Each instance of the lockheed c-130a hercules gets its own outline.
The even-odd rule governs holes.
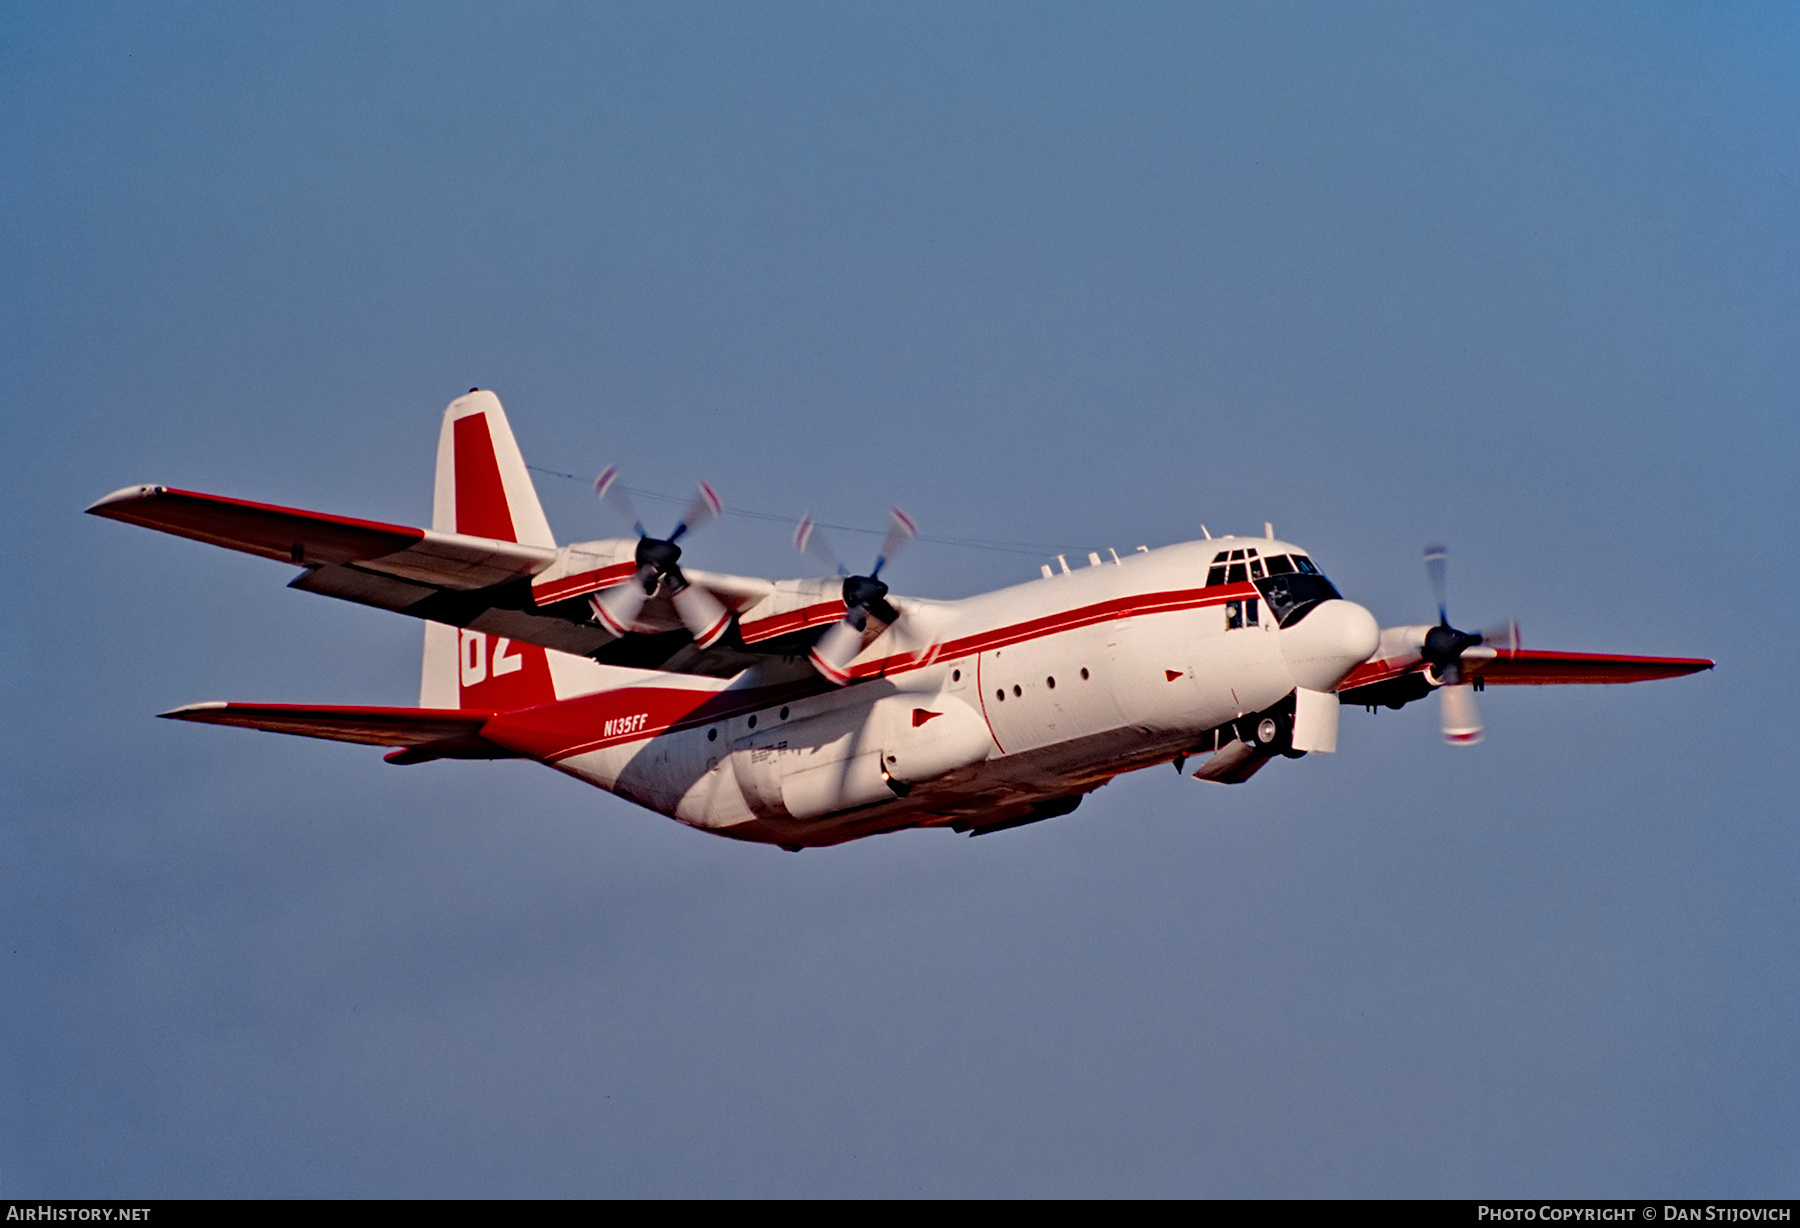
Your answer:
[[[984,834],[1072,812],[1085,795],[1122,772],[1172,762],[1202,781],[1242,784],[1275,759],[1335,750],[1341,705],[1398,706],[1438,693],[1446,739],[1472,743],[1482,732],[1472,693],[1486,685],[1629,682],[1704,671],[1711,661],[1524,650],[1513,626],[1473,633],[1452,628],[1443,607],[1443,553],[1426,558],[1439,594],[1438,623],[1382,629],[1364,608],[1342,597],[1306,549],[1272,538],[1217,537],[1109,558],[959,601],[892,595],[879,573],[912,524],[901,515],[870,572],[773,581],[682,568],[679,538],[721,507],[707,486],[671,532],[557,546],[498,398],[478,389],[449,405],[440,431],[431,529],[401,526],[153,486],[130,487],[103,498],[89,512],[299,566],[291,586],[425,619],[422,677],[417,708],[208,702],[176,709],[163,716],[394,748],[387,761],[404,765],[439,759],[533,759],[703,831],[795,849],[920,826]],[[597,485],[615,497],[610,470]]]

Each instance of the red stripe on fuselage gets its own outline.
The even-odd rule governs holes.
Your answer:
[[[644,741],[654,737],[724,721],[836,689],[822,677],[764,687],[713,691],[654,686],[628,687],[499,715],[481,731],[487,739],[547,761],[555,761],[607,747]],[[855,669],[855,678],[909,672],[931,661],[977,655],[977,690],[986,722],[985,698],[981,693],[979,653],[1062,632],[1135,616],[1203,608],[1256,594],[1253,585],[1239,585],[1134,595],[1058,613],[954,640],[936,654],[893,656]],[[608,721],[629,723],[609,734],[604,731]]]
[[[1253,585],[1244,584],[1134,595],[1110,600],[967,636],[943,645],[934,659],[958,658],[991,651],[1049,635],[1139,616],[1204,608],[1233,600],[1259,595]],[[903,670],[917,661],[913,655],[896,655],[856,666],[851,672],[854,678],[876,677]]]

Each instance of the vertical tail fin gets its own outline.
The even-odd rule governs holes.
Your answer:
[[[445,412],[439,441],[432,529],[554,548],[555,542],[501,404],[492,392],[476,390],[452,402]]]
[[[556,545],[500,402],[492,392],[474,390],[452,402],[445,412],[438,446],[432,529],[547,547]],[[419,706],[506,711],[551,702],[556,698],[545,649],[482,631],[426,622]]]

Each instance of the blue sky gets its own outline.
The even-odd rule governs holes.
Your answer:
[[[1793,662],[1800,317],[1800,24],[1787,6],[499,6],[9,6],[0,16],[0,347],[7,397],[3,794],[0,1195],[1794,1195],[1800,1167]],[[795,856],[704,837],[529,764],[394,767],[369,750],[152,720],[194,699],[405,704],[416,694],[420,628],[410,621],[284,590],[288,569],[79,515],[95,497],[140,480],[422,524],[441,408],[472,384],[498,391],[532,465],[682,495],[704,475],[735,508],[878,527],[898,502],[931,534],[1086,552],[1275,524],[1387,625],[1431,616],[1420,546],[1450,544],[1452,618],[1472,626],[1513,614],[1536,647],[1713,656],[1713,674],[1624,688],[1488,691],[1482,747],[1442,747],[1429,706],[1345,718],[1340,748],[1220,789],[1156,771],[1114,781],[1068,818],[983,840],[916,832]],[[1042,556],[918,543],[888,573],[897,591],[951,597],[1031,578]],[[781,524],[733,517],[692,543],[696,566],[774,576],[800,570]],[[565,540],[616,532],[580,482],[539,475],[550,523]]]

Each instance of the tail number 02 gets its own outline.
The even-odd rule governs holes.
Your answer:
[[[461,686],[467,687],[478,685],[490,675],[487,648],[487,637],[485,633],[464,629],[461,633],[459,649]],[[511,640],[505,637],[495,637],[490,673],[496,678],[523,669],[523,658],[512,650]]]

